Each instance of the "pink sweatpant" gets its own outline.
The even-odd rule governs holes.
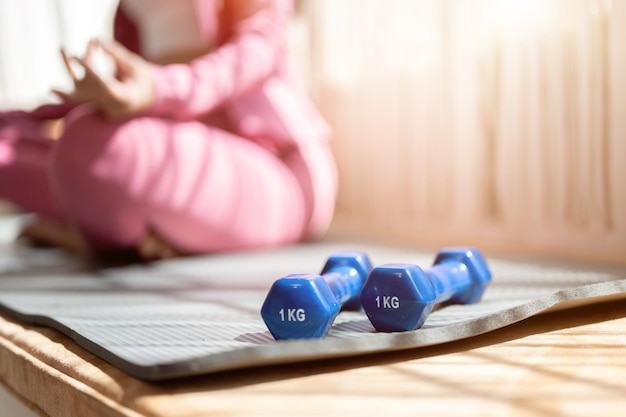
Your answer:
[[[64,220],[74,225],[95,246],[127,248],[134,246],[150,228],[187,253],[193,254],[264,247],[290,243],[325,232],[333,214],[336,190],[336,167],[327,143],[322,141],[303,146],[279,156],[255,143],[199,121],[182,122],[148,117],[119,122],[107,121],[83,106],[71,111],[65,119],[66,126],[61,139],[53,140],[42,136],[42,117],[22,112],[0,113],[0,198],[11,200],[25,210]]]

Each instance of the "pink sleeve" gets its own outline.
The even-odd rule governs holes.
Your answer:
[[[214,51],[187,64],[175,64],[163,66],[153,65],[156,98],[149,114],[183,120],[193,119],[209,112],[223,103],[235,98],[239,95],[256,86],[273,73],[285,54],[287,28],[292,11],[292,2],[287,0],[273,0],[240,22],[233,28],[231,38]]]

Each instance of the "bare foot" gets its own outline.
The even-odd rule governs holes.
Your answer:
[[[35,220],[25,225],[18,235],[18,239],[25,239],[36,245],[42,246],[59,247],[82,256],[88,256],[89,252],[88,247],[86,243],[79,233],[68,225],[60,221],[48,218],[38,217]]]
[[[133,261],[151,261],[175,258],[184,254],[151,229],[138,244],[136,248],[117,249],[113,248],[96,248],[90,247],[80,234],[68,225],[60,221],[42,217],[37,217],[34,221],[24,226],[17,239],[24,239],[37,246],[56,247],[62,248],[87,259],[96,260],[100,259],[112,261],[119,260],[124,262]]]
[[[139,243],[137,249],[141,257],[146,261],[168,259],[179,257],[183,255],[182,253],[154,231],[150,230]]]

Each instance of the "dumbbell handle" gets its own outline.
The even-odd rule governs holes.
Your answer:
[[[359,294],[364,280],[360,278],[358,272],[353,267],[347,266],[338,266],[330,270],[322,275],[339,304],[342,305]]]
[[[467,268],[462,262],[448,260],[424,270],[426,275],[430,281],[436,294],[436,303],[444,302],[454,298],[454,297],[463,293],[472,285],[471,278]]]

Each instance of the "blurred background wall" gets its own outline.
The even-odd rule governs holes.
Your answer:
[[[72,53],[82,55],[89,39],[96,36],[110,36],[115,0],[0,0],[0,110],[20,108],[30,109],[53,98],[49,93],[51,87],[70,88],[70,81],[63,66],[59,50],[62,45]],[[106,65],[103,60],[102,66]]]
[[[335,232],[418,246],[472,244],[504,252],[626,261],[626,21],[626,1],[602,0],[309,0],[303,5],[310,31],[309,81],[319,105],[335,129],[334,148],[339,161],[341,184]]]
[[[339,163],[341,189],[332,234],[423,247],[471,243],[494,252],[573,257],[626,262],[626,47],[626,2],[619,0],[300,0],[292,38],[296,61],[316,102],[334,129],[333,147]],[[0,0],[0,108],[30,107],[46,100],[49,87],[68,84],[58,53],[61,44],[80,54],[89,36],[108,35],[115,0]]]

